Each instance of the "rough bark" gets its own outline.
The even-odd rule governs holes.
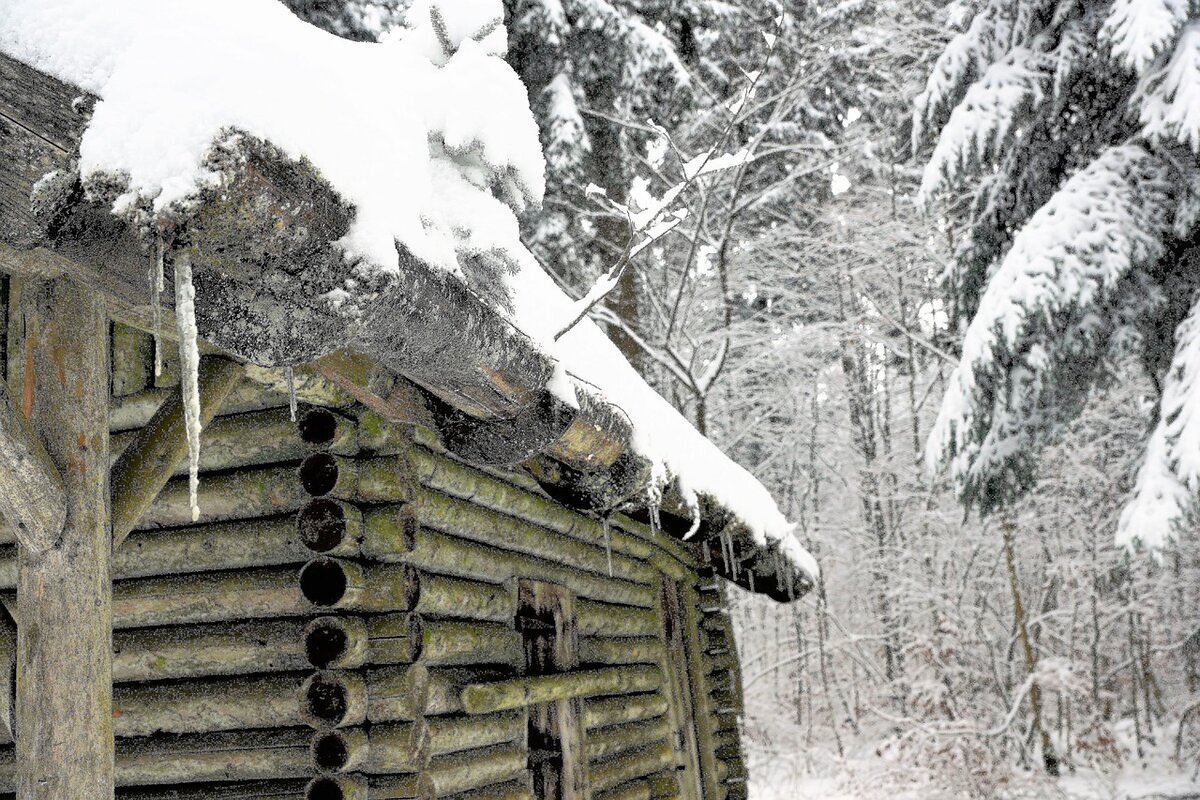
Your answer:
[[[110,796],[113,790],[113,737],[111,711],[111,537],[108,515],[108,412],[109,378],[108,322],[103,299],[78,284],[59,279],[20,286],[14,329],[22,333],[9,343],[18,349],[14,394],[21,398],[21,409],[61,475],[66,499],[66,518],[61,537],[43,552],[20,549],[18,586],[23,612],[19,618],[17,660],[18,795],[24,800],[52,800]]]
[[[0,382],[0,514],[12,529],[23,547],[34,553],[42,553],[57,540],[63,529],[66,517],[66,501],[62,478],[27,420],[11,403],[6,388]]]

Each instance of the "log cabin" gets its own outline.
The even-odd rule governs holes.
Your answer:
[[[324,300],[350,269],[336,246],[356,213],[312,164],[248,133],[231,137],[208,164],[221,178],[187,213],[158,218],[151,233],[110,212],[112,197],[81,184],[78,147],[97,100],[87,91],[0,52],[0,368],[0,660],[0,792],[27,798],[334,800],[400,798],[684,798],[746,798],[748,777],[740,744],[741,686],[726,583],[788,603],[810,590],[814,572],[784,540],[764,538],[740,509],[673,479],[662,482],[638,447],[629,415],[598,387],[575,383],[573,403],[554,391],[555,361],[476,292],[400,248],[401,270],[370,285],[370,302],[351,320]],[[182,315],[195,316],[197,348],[167,346],[187,336]],[[154,281],[155,245],[175,275]]]

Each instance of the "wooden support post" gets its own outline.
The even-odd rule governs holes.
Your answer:
[[[19,368],[11,376],[22,410],[61,475],[65,491],[66,515],[61,537],[43,553],[21,546],[18,561],[17,725],[18,797],[22,800],[71,800],[113,797],[114,766],[111,694],[111,538],[108,513],[109,499],[108,407],[109,393],[108,321],[101,295],[63,278],[21,284],[13,321],[15,340],[10,340]]]
[[[179,391],[173,391],[112,468],[112,519],[114,546],[120,545],[171,477],[188,452],[182,397]],[[241,364],[219,356],[203,356],[199,366],[200,424],[207,425],[245,373]]]

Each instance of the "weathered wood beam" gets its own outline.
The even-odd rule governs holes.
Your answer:
[[[31,424],[63,478],[67,512],[62,534],[52,546],[39,553],[20,547],[18,587],[21,609],[18,628],[17,701],[18,797],[22,800],[74,800],[85,797],[112,797],[113,783],[111,608],[108,423],[109,387],[108,320],[103,297],[73,281],[58,279],[18,285],[13,329],[21,334],[9,346],[17,349],[20,368],[10,377]]]
[[[62,479],[25,417],[12,406],[6,388],[0,382],[0,513],[14,530],[21,545],[34,553],[43,552],[57,540],[63,529],[66,516],[66,502]]]
[[[181,392],[171,393],[147,425],[141,429],[113,466],[111,473],[112,497],[112,520],[114,547],[119,546],[134,528],[140,518],[169,480],[188,453],[184,407]],[[237,362],[218,356],[203,356],[199,368],[200,423],[207,426],[244,373],[243,366]]]

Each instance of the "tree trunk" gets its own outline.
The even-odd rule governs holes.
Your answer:
[[[1014,523],[1006,516],[1001,522],[1003,534],[1004,550],[1012,598],[1015,620],[1023,652],[1027,675],[1032,676],[1036,668],[1036,657],[1028,629],[1027,618],[1021,595],[1015,560],[1014,545]],[[1029,694],[1034,733],[1040,737],[1044,768],[1048,775],[1057,777],[1059,773],[1059,760],[1049,735],[1044,727],[1041,688],[1035,678],[1031,682]]]

